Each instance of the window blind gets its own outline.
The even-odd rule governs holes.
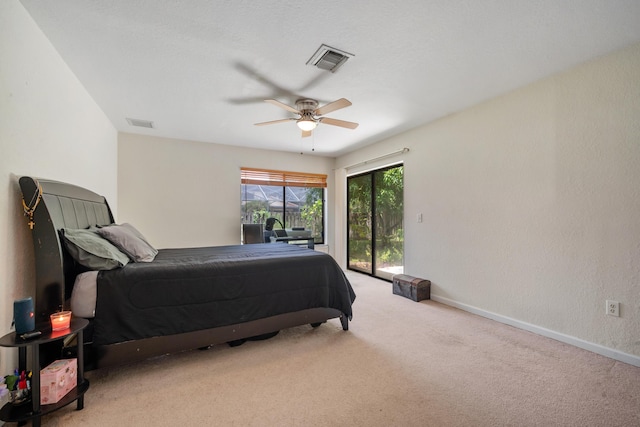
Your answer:
[[[263,169],[256,169],[241,167],[241,184],[285,186],[304,187],[327,188],[327,182],[327,174],[318,174],[299,172],[293,172],[273,170]]]

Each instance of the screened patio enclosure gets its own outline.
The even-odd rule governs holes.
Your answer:
[[[242,184],[241,192],[242,224],[257,223],[264,224],[267,218],[273,217],[278,219],[283,224],[284,228],[304,227],[305,230],[311,230],[315,243],[324,243],[323,217],[324,207],[324,188],[316,188],[246,184]]]

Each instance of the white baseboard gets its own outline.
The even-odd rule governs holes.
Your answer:
[[[487,318],[521,329],[541,335],[571,345],[635,366],[640,367],[640,356],[629,354],[597,344],[541,327],[487,311],[443,297],[431,294],[431,299],[437,302],[447,305]]]

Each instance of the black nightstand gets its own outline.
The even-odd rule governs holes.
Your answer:
[[[50,324],[40,329],[42,333],[37,339],[24,340],[12,332],[0,338],[0,347],[17,347],[19,352],[19,371],[26,370],[26,364],[27,348],[30,348],[32,372],[31,387],[32,393],[31,402],[17,405],[10,403],[5,404],[0,410],[0,420],[8,422],[20,422],[31,420],[34,427],[39,427],[41,416],[59,409],[77,400],[77,409],[81,410],[84,406],[84,395],[89,387],[89,381],[84,378],[83,331],[89,323],[87,319],[72,318],[68,329],[60,331],[51,331]],[[77,334],[78,349],[77,358],[77,386],[55,404],[40,405],[40,376],[39,345],[62,339],[73,334]]]

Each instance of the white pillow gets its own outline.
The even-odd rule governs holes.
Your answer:
[[[98,271],[88,271],[90,272],[81,273],[76,277],[71,297],[71,310],[74,316],[85,318],[92,318],[95,316],[95,312],[97,293],[97,279]]]

